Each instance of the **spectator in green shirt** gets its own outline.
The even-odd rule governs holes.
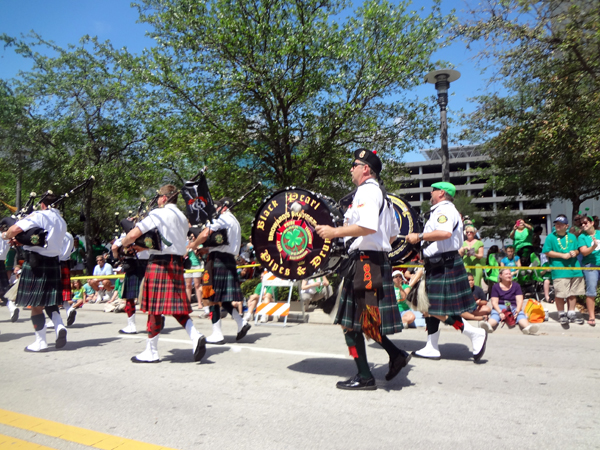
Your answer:
[[[528,246],[533,246],[533,227],[530,225],[525,223],[524,219],[518,219],[515,224],[511,233],[509,237],[514,240],[513,245],[515,249],[515,253],[521,258],[522,254],[521,250]]]
[[[589,316],[588,323],[591,326],[595,326],[595,300],[597,293],[600,265],[600,231],[595,229],[593,221],[589,216],[582,216],[581,223],[582,232],[578,239],[579,250],[583,256],[582,263],[585,268],[598,268],[595,270],[585,270],[584,274],[586,289],[586,304]]]
[[[395,270],[392,274],[397,303],[400,312],[403,325],[406,328],[415,321],[415,315],[406,301],[407,296],[412,287],[408,284],[403,282],[404,280],[401,271]]]
[[[554,221],[555,230],[546,239],[543,247],[543,251],[549,259],[550,268],[571,268],[575,270],[552,270],[552,278],[555,291],[555,299],[560,323],[565,325],[571,322],[583,325],[583,318],[578,317],[575,310],[576,296],[585,294],[585,288],[582,271],[578,270],[580,264],[577,258],[579,251],[576,236],[567,232],[569,226],[567,216],[560,214]],[[564,312],[565,298],[567,302],[568,313]]]

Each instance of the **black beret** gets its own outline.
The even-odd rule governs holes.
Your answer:
[[[378,176],[382,169],[382,165],[381,161],[377,155],[373,152],[363,148],[359,148],[354,153],[355,159],[365,162]]]

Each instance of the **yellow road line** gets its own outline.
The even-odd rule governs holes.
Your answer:
[[[56,450],[53,448],[29,442],[8,436],[0,434],[0,448],[8,448],[18,450]]]
[[[0,409],[0,423],[6,425],[27,430],[83,445],[104,450],[127,449],[152,450],[176,450],[170,448],[141,442],[64,424],[57,422],[42,419],[22,414]],[[24,448],[41,448],[46,449],[49,447],[21,447]]]

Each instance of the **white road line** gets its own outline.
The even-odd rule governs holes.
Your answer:
[[[243,344],[225,344],[211,346],[211,348],[228,348],[234,351],[241,349],[246,349],[259,352],[270,353],[274,353],[299,356],[331,358],[338,359],[349,359],[349,356],[335,354],[312,352],[288,350],[269,348],[250,346]],[[160,342],[167,342],[191,345],[190,340],[185,340],[165,338],[160,338]],[[120,335],[119,338],[124,339],[144,339],[143,335],[132,336],[124,335]]]

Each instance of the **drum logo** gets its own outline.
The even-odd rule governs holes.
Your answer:
[[[34,246],[39,244],[40,240],[38,235],[32,235],[30,241],[31,239],[31,245],[35,245]]]
[[[312,234],[310,229],[305,221],[288,221],[276,231],[277,239],[276,243],[278,250],[283,258],[293,261],[303,260],[312,249]]]

